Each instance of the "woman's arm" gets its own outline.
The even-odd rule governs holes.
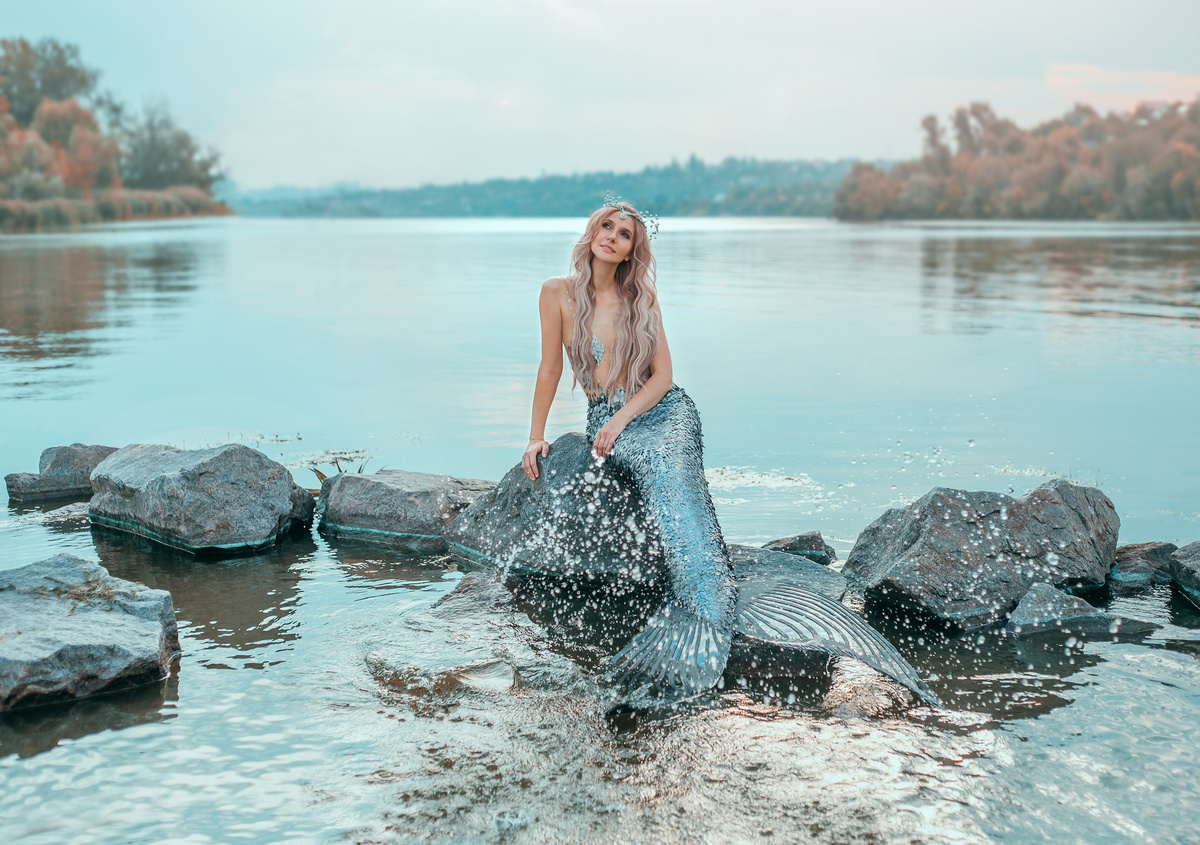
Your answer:
[[[522,468],[530,479],[538,478],[537,455],[548,456],[549,445],[544,436],[547,419],[563,369],[563,353],[561,299],[563,292],[563,281],[555,277],[543,284],[539,300],[542,347],[533,400],[530,440],[522,459]]]
[[[594,443],[594,451],[601,457],[607,457],[617,437],[633,419],[656,405],[671,387],[673,380],[672,366],[670,352],[662,325],[661,313],[656,310],[658,321],[658,343],[656,353],[650,363],[650,376],[644,383],[597,433]]]

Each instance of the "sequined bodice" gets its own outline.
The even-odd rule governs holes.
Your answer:
[[[602,393],[598,396],[593,398],[589,398],[589,404],[597,402],[603,402],[615,409],[624,406],[626,399],[626,394],[624,388],[618,388],[611,399]],[[597,367],[602,362],[605,355],[605,348],[601,340],[593,333],[591,344],[591,352]]]

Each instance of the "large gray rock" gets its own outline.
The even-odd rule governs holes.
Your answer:
[[[819,531],[813,531],[778,539],[765,544],[762,548],[805,557],[819,564],[827,566],[832,563],[837,561],[836,551],[826,543]]]
[[[90,498],[93,492],[91,485],[90,476],[95,467],[117,449],[114,447],[76,443],[69,446],[52,447],[43,451],[39,463],[39,473],[15,473],[7,475],[5,479],[10,500],[21,501],[34,501],[57,498]]]
[[[1108,583],[1113,595],[1130,595],[1143,592],[1158,584],[1168,584],[1171,580],[1170,568],[1171,556],[1177,549],[1176,545],[1166,542],[1148,542],[1122,546],[1117,548],[1114,562],[1109,572]]]
[[[113,577],[100,564],[63,553],[20,568],[0,572],[0,711],[75,699],[160,680],[169,675],[171,663],[180,650],[171,593]]]
[[[492,489],[496,482],[396,470],[382,470],[372,475],[343,473],[328,478],[323,482],[319,496],[320,530],[330,536],[382,542],[420,553],[445,551],[447,547],[443,536],[452,520],[482,494]]]
[[[1069,595],[1046,584],[1040,583],[1033,586],[1021,600],[1013,611],[1006,627],[1007,632],[1016,636],[1030,636],[1049,632],[1077,635],[1113,635],[1124,632],[1128,634],[1145,632],[1154,628],[1152,624],[1136,620],[1127,620],[1111,616],[1078,597]]]
[[[137,444],[120,449],[104,460],[91,475],[94,494],[88,510],[93,524],[123,530],[192,553],[251,551],[271,546],[291,527],[311,522],[316,504],[311,494],[294,483],[289,470],[257,450],[237,443],[191,452],[164,445]]]
[[[1180,548],[1171,555],[1170,572],[1172,578],[1186,598],[1200,608],[1200,540]]]
[[[630,481],[595,465],[588,440],[578,433],[561,436],[551,447],[549,457],[540,463],[539,479],[531,481],[517,465],[497,486],[477,498],[450,526],[445,536],[455,557],[467,565],[504,566],[540,574],[613,583],[650,585],[661,583],[665,572],[661,547],[645,523],[640,494]],[[738,589],[746,596],[755,595],[776,585],[800,586],[840,600],[848,584],[841,574],[801,557],[772,550],[729,544]]]
[[[654,581],[662,571],[662,552],[652,532],[648,530],[637,488],[605,467],[597,467],[591,456],[591,445],[582,434],[572,433],[558,438],[551,446],[548,458],[540,459],[539,479],[530,481],[518,464],[490,491],[480,496],[451,523],[445,535],[452,552],[466,563],[474,559],[550,574],[606,580]]]
[[[851,552],[843,571],[865,584],[868,599],[914,607],[963,630],[981,629],[1002,620],[1035,583],[1048,583],[1056,587],[1097,587],[1103,585],[1114,558],[1120,521],[1110,500],[1099,490],[1058,479],[1045,483],[1019,499],[996,493],[935,488],[908,507],[889,510],[862,532]]]

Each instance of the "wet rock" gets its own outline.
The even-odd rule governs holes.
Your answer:
[[[90,498],[93,493],[90,476],[95,467],[117,449],[114,447],[76,443],[69,446],[52,447],[43,451],[39,463],[39,473],[15,473],[7,475],[5,479],[10,500],[26,502],[57,498]]]
[[[289,471],[257,450],[237,443],[191,452],[164,445],[137,444],[120,449],[104,460],[91,475],[95,494],[89,505],[91,523],[132,533],[190,553],[245,552],[271,546],[291,528],[311,522],[316,504],[312,495],[295,484]]]
[[[442,536],[453,519],[481,495],[495,487],[494,482],[398,470],[382,470],[372,475],[344,473],[328,478],[323,482],[319,496],[320,530],[331,537],[344,537],[384,543],[417,553],[445,552],[446,544]]]
[[[836,551],[825,542],[819,531],[812,531],[772,541],[763,545],[765,549],[801,556],[821,565],[827,566],[837,560]]]
[[[1108,583],[1113,595],[1129,595],[1144,592],[1157,584],[1166,584],[1171,582],[1170,565],[1171,555],[1178,547],[1171,543],[1163,542],[1150,542],[1122,546],[1117,549],[1115,560],[1109,572]]]
[[[445,535],[456,558],[466,565],[506,565],[520,571],[560,577],[593,579],[612,583],[658,585],[665,573],[662,550],[645,522],[640,496],[634,484],[594,464],[590,444],[581,433],[560,436],[541,465],[538,480],[530,480],[517,465],[495,488],[480,496],[453,522]],[[729,549],[740,591],[749,597],[780,583],[803,587],[839,600],[846,591],[846,580],[841,574],[796,555],[771,550],[730,544]]]
[[[1133,633],[1142,633],[1153,629],[1154,625],[1137,620],[1127,620],[1111,616],[1078,597],[1069,595],[1046,584],[1040,583],[1033,586],[1021,600],[1012,613],[1006,627],[1007,632],[1015,636],[1029,636],[1051,632],[1075,635]]]
[[[738,607],[755,597],[770,591],[777,586],[798,586],[840,601],[845,594],[847,587],[847,580],[842,574],[801,556],[760,548],[731,544],[728,547],[734,567],[734,579],[739,585]]]
[[[445,535],[453,554],[464,563],[499,564],[554,575],[652,583],[662,571],[662,552],[645,522],[640,496],[634,486],[604,467],[597,467],[591,456],[591,444],[579,432],[562,435],[551,446],[548,458],[539,459],[539,479],[530,481],[518,464],[492,490],[479,497],[451,523]]]
[[[1171,554],[1170,571],[1171,578],[1178,586],[1185,597],[1200,608],[1200,540],[1178,549]]]
[[[76,699],[160,680],[169,675],[171,662],[180,650],[171,594],[110,576],[100,564],[65,554],[0,573],[0,711]]]
[[[843,571],[863,582],[869,600],[910,606],[966,631],[983,628],[1002,620],[1035,583],[1048,583],[1056,587],[1097,587],[1103,585],[1115,556],[1119,519],[1110,500],[1100,490],[1057,479],[1041,485],[1019,499],[996,493],[935,488],[908,507],[889,510],[862,532],[849,556]]]

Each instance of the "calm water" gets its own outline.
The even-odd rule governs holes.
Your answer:
[[[99,559],[115,574],[172,590],[185,651],[177,677],[160,687],[0,721],[0,836],[6,841],[682,841],[1199,842],[1200,616],[1165,589],[1113,608],[1161,625],[1150,639],[1069,649],[909,632],[899,621],[872,615],[951,706],[946,714],[894,706],[901,693],[850,662],[796,693],[792,705],[755,684],[642,726],[610,726],[599,716],[605,693],[591,678],[605,651],[589,638],[587,616],[540,588],[462,574],[444,559],[413,559],[365,546],[296,540],[258,557],[206,564],[86,527],[43,524],[43,508],[0,508],[0,568],[21,565],[63,550]],[[913,500],[935,485],[1020,492],[1058,475],[1102,487],[1122,517],[1121,542],[1200,540],[1200,229],[1185,227],[1049,226],[843,226],[810,220],[666,221],[655,249],[676,377],[700,406],[711,484],[727,539],[748,544],[819,528],[844,557],[858,533],[887,507]],[[317,486],[310,466],[392,467],[497,479],[520,458],[538,349],[536,297],[542,279],[562,272],[579,221],[221,221],[0,239],[0,470],[32,471],[46,445],[158,441],[193,448],[239,439],[289,465],[302,485]],[[547,433],[582,429],[584,401],[564,380]]]

